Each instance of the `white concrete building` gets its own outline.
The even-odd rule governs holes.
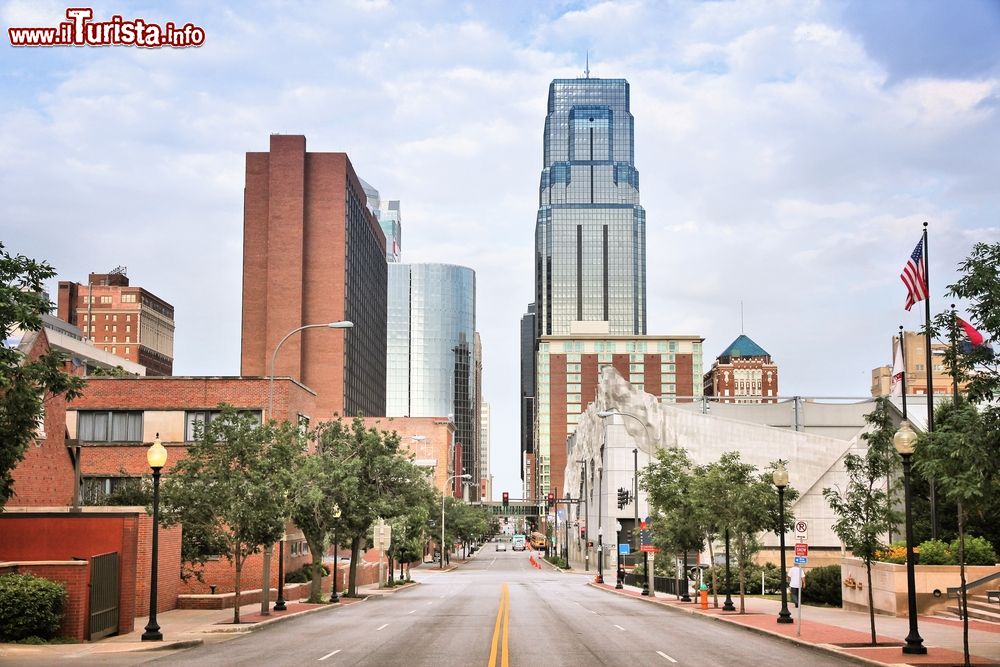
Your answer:
[[[638,468],[646,467],[659,447],[684,447],[696,464],[708,464],[729,451],[739,451],[743,460],[763,469],[779,458],[786,461],[791,484],[801,495],[792,507],[795,517],[807,521],[811,558],[816,549],[832,558],[841,554],[841,542],[831,528],[836,519],[822,495],[823,488],[846,485],[843,456],[851,451],[864,452],[865,442],[860,437],[867,427],[863,417],[874,409],[874,399],[829,403],[798,399],[772,404],[741,404],[663,403],[633,386],[611,367],[602,370],[596,399],[584,412],[570,441],[565,472],[566,488],[573,499],[585,499],[571,513],[570,557],[579,563],[583,558],[584,536],[593,544],[588,558],[591,569],[596,568],[596,549],[602,532],[606,555],[605,572],[612,571],[618,537],[615,525],[622,524],[625,542],[637,508],[631,504],[620,511],[617,507],[617,488],[633,489],[634,467],[633,448],[638,450]],[[640,519],[650,514],[644,491],[639,490],[638,513]],[[764,547],[777,547],[777,538],[771,532],[763,536]],[[614,409],[624,414],[601,418],[597,413]],[[794,541],[789,534],[786,545]]]

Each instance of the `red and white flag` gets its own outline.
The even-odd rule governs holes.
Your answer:
[[[902,396],[903,380],[905,371],[902,360],[903,356],[901,348],[897,347],[894,353],[894,360],[891,379],[891,389],[890,394],[893,396]]]
[[[908,311],[917,302],[928,298],[928,288],[926,276],[926,267],[923,249],[923,236],[909,258],[901,274],[901,278],[907,289],[907,297],[904,308]]]

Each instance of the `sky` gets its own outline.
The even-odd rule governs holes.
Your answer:
[[[175,373],[182,376],[239,374],[244,153],[267,150],[270,133],[305,134],[310,151],[346,151],[359,175],[402,206],[403,261],[457,263],[477,271],[478,326],[484,347],[484,396],[491,403],[494,492],[519,495],[518,322],[533,294],[532,258],[548,83],[555,78],[582,76],[589,50],[591,76],[629,79],[642,204],[647,211],[648,333],[704,336],[705,368],[742,331],[768,351],[779,366],[781,396],[869,396],[871,369],[891,362],[891,337],[901,324],[912,330],[922,324],[922,307],[906,313],[900,271],[928,222],[932,307],[936,313],[951,303],[945,292],[974,243],[1000,241],[1000,3],[994,0],[664,2],[637,0],[598,2],[343,0],[339,2],[93,3],[95,21],[111,17],[200,26],[206,38],[199,48],[74,47],[12,48],[5,31],[0,61],[0,237],[8,251],[48,261],[63,279],[85,282],[88,274],[126,265],[130,279],[176,306]],[[0,4],[3,27],[54,26],[65,17],[65,3],[15,0]]]

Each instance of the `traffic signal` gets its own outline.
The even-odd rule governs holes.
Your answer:
[[[618,507],[620,509],[622,509],[629,504],[630,500],[630,494],[628,490],[620,486],[617,491]]]
[[[507,492],[503,492],[502,495],[502,503],[505,508],[508,506],[509,502],[509,493]]]
[[[552,507],[555,501],[555,495],[553,492],[549,492],[547,496],[547,505],[548,507]]]

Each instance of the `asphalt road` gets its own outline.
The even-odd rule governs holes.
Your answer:
[[[145,665],[285,665],[414,667],[422,665],[512,667],[525,666],[658,665],[664,666],[807,665],[814,667],[854,663],[714,621],[682,614],[637,600],[612,595],[586,586],[587,577],[531,567],[527,552],[495,552],[491,543],[472,561],[452,572],[414,571],[422,585],[340,609],[296,618],[241,638],[170,654]]]

